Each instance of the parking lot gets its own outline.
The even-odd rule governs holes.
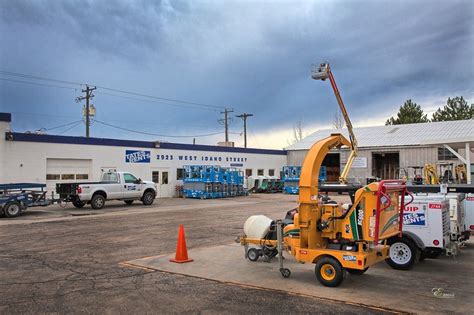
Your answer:
[[[474,275],[471,262],[474,257],[474,243],[470,242],[457,258],[445,257],[435,260],[426,260],[407,272],[393,270],[384,264],[379,264],[362,276],[350,276],[340,288],[324,288],[316,281],[310,265],[299,265],[286,260],[293,272],[291,279],[282,279],[277,270],[277,261],[251,263],[243,259],[243,249],[232,241],[242,232],[242,226],[247,217],[254,214],[264,214],[273,218],[279,218],[296,206],[297,197],[280,194],[257,194],[246,197],[212,200],[172,199],[157,199],[151,208],[137,202],[131,206],[118,202],[109,202],[103,210],[75,209],[71,205],[29,209],[23,216],[15,219],[0,218],[0,235],[2,239],[0,273],[0,312],[5,314],[18,313],[80,312],[95,313],[178,313],[187,312],[212,314],[217,313],[305,313],[316,312],[375,313],[398,312],[437,313],[455,312],[466,313],[473,309]],[[179,224],[184,224],[189,254],[196,261],[185,265],[172,265],[166,261],[175,249]],[[432,294],[432,288],[442,288],[446,294],[442,298]],[[153,258],[157,264],[148,264]]]

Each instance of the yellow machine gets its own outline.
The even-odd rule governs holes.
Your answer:
[[[425,184],[437,185],[440,184],[439,177],[437,173],[436,166],[436,165],[427,163],[429,164],[425,164],[424,169],[423,167],[424,179]]]
[[[463,183],[467,183],[467,173],[466,168],[464,164],[460,164],[455,167],[456,182],[461,184]]]
[[[255,262],[261,255],[268,259],[279,255],[280,271],[283,277],[288,277],[292,274],[289,269],[283,267],[282,251],[286,251],[302,263],[314,263],[316,276],[323,285],[333,287],[337,286],[343,281],[346,271],[352,274],[362,274],[372,265],[388,258],[389,248],[385,240],[401,233],[403,213],[405,206],[406,185],[403,180],[389,180],[371,183],[356,191],[352,204],[340,205],[319,195],[318,176],[323,160],[332,149],[348,146],[352,151],[346,167],[341,175],[341,182],[345,182],[354,157],[357,143],[348,117],[328,65],[323,63],[313,78],[323,80],[329,77],[347,124],[351,141],[340,134],[334,134],[317,142],[311,147],[304,160],[301,171],[299,186],[300,186],[298,210],[291,222],[279,220],[269,225],[269,232],[259,238],[249,237],[249,233],[237,239],[245,248],[246,258]],[[252,216],[246,222],[247,228],[252,225]]]

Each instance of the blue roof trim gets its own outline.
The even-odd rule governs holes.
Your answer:
[[[36,134],[14,133],[10,133],[13,139],[9,139],[9,132],[6,135],[6,139],[11,141],[35,142],[48,143],[76,144],[83,145],[95,145],[112,146],[135,147],[154,148],[155,146],[153,142],[142,141],[124,140],[101,138],[92,138],[80,137],[66,136],[48,135]]]
[[[0,121],[9,122],[11,122],[11,113],[1,113],[0,111]]]
[[[126,140],[102,138],[92,138],[68,136],[19,133],[5,133],[5,139],[9,141],[35,142],[46,143],[76,144],[83,145],[96,145],[109,146],[132,147],[155,148],[155,142],[145,141]],[[204,145],[181,144],[177,143],[160,142],[158,148],[165,149],[185,150],[194,151],[206,151],[217,152],[240,153],[267,154],[272,155],[286,155],[287,151],[282,150],[260,149],[249,148],[227,147]]]

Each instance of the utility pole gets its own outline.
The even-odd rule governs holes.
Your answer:
[[[85,99],[86,101],[85,111],[86,121],[86,137],[88,138],[90,135],[90,101],[94,96],[92,93],[93,90],[96,90],[96,87],[91,88],[87,85],[86,84],[86,89],[83,89],[82,92],[85,93],[85,96],[81,96],[76,98],[77,103]]]
[[[238,117],[242,119],[244,123],[244,147],[247,148],[247,124],[246,122],[248,117],[252,117],[254,115],[252,114],[247,113],[243,113],[240,115],[235,116]]]
[[[228,133],[229,119],[228,114],[234,112],[233,110],[229,109],[226,108],[221,114],[224,114],[224,119],[219,120],[219,122],[224,122],[225,130],[225,142],[227,143],[229,140]]]

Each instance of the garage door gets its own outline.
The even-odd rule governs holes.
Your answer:
[[[92,160],[88,159],[47,159],[46,180],[47,185],[49,190],[54,191],[56,183],[66,182],[70,182],[89,181],[91,178]]]

